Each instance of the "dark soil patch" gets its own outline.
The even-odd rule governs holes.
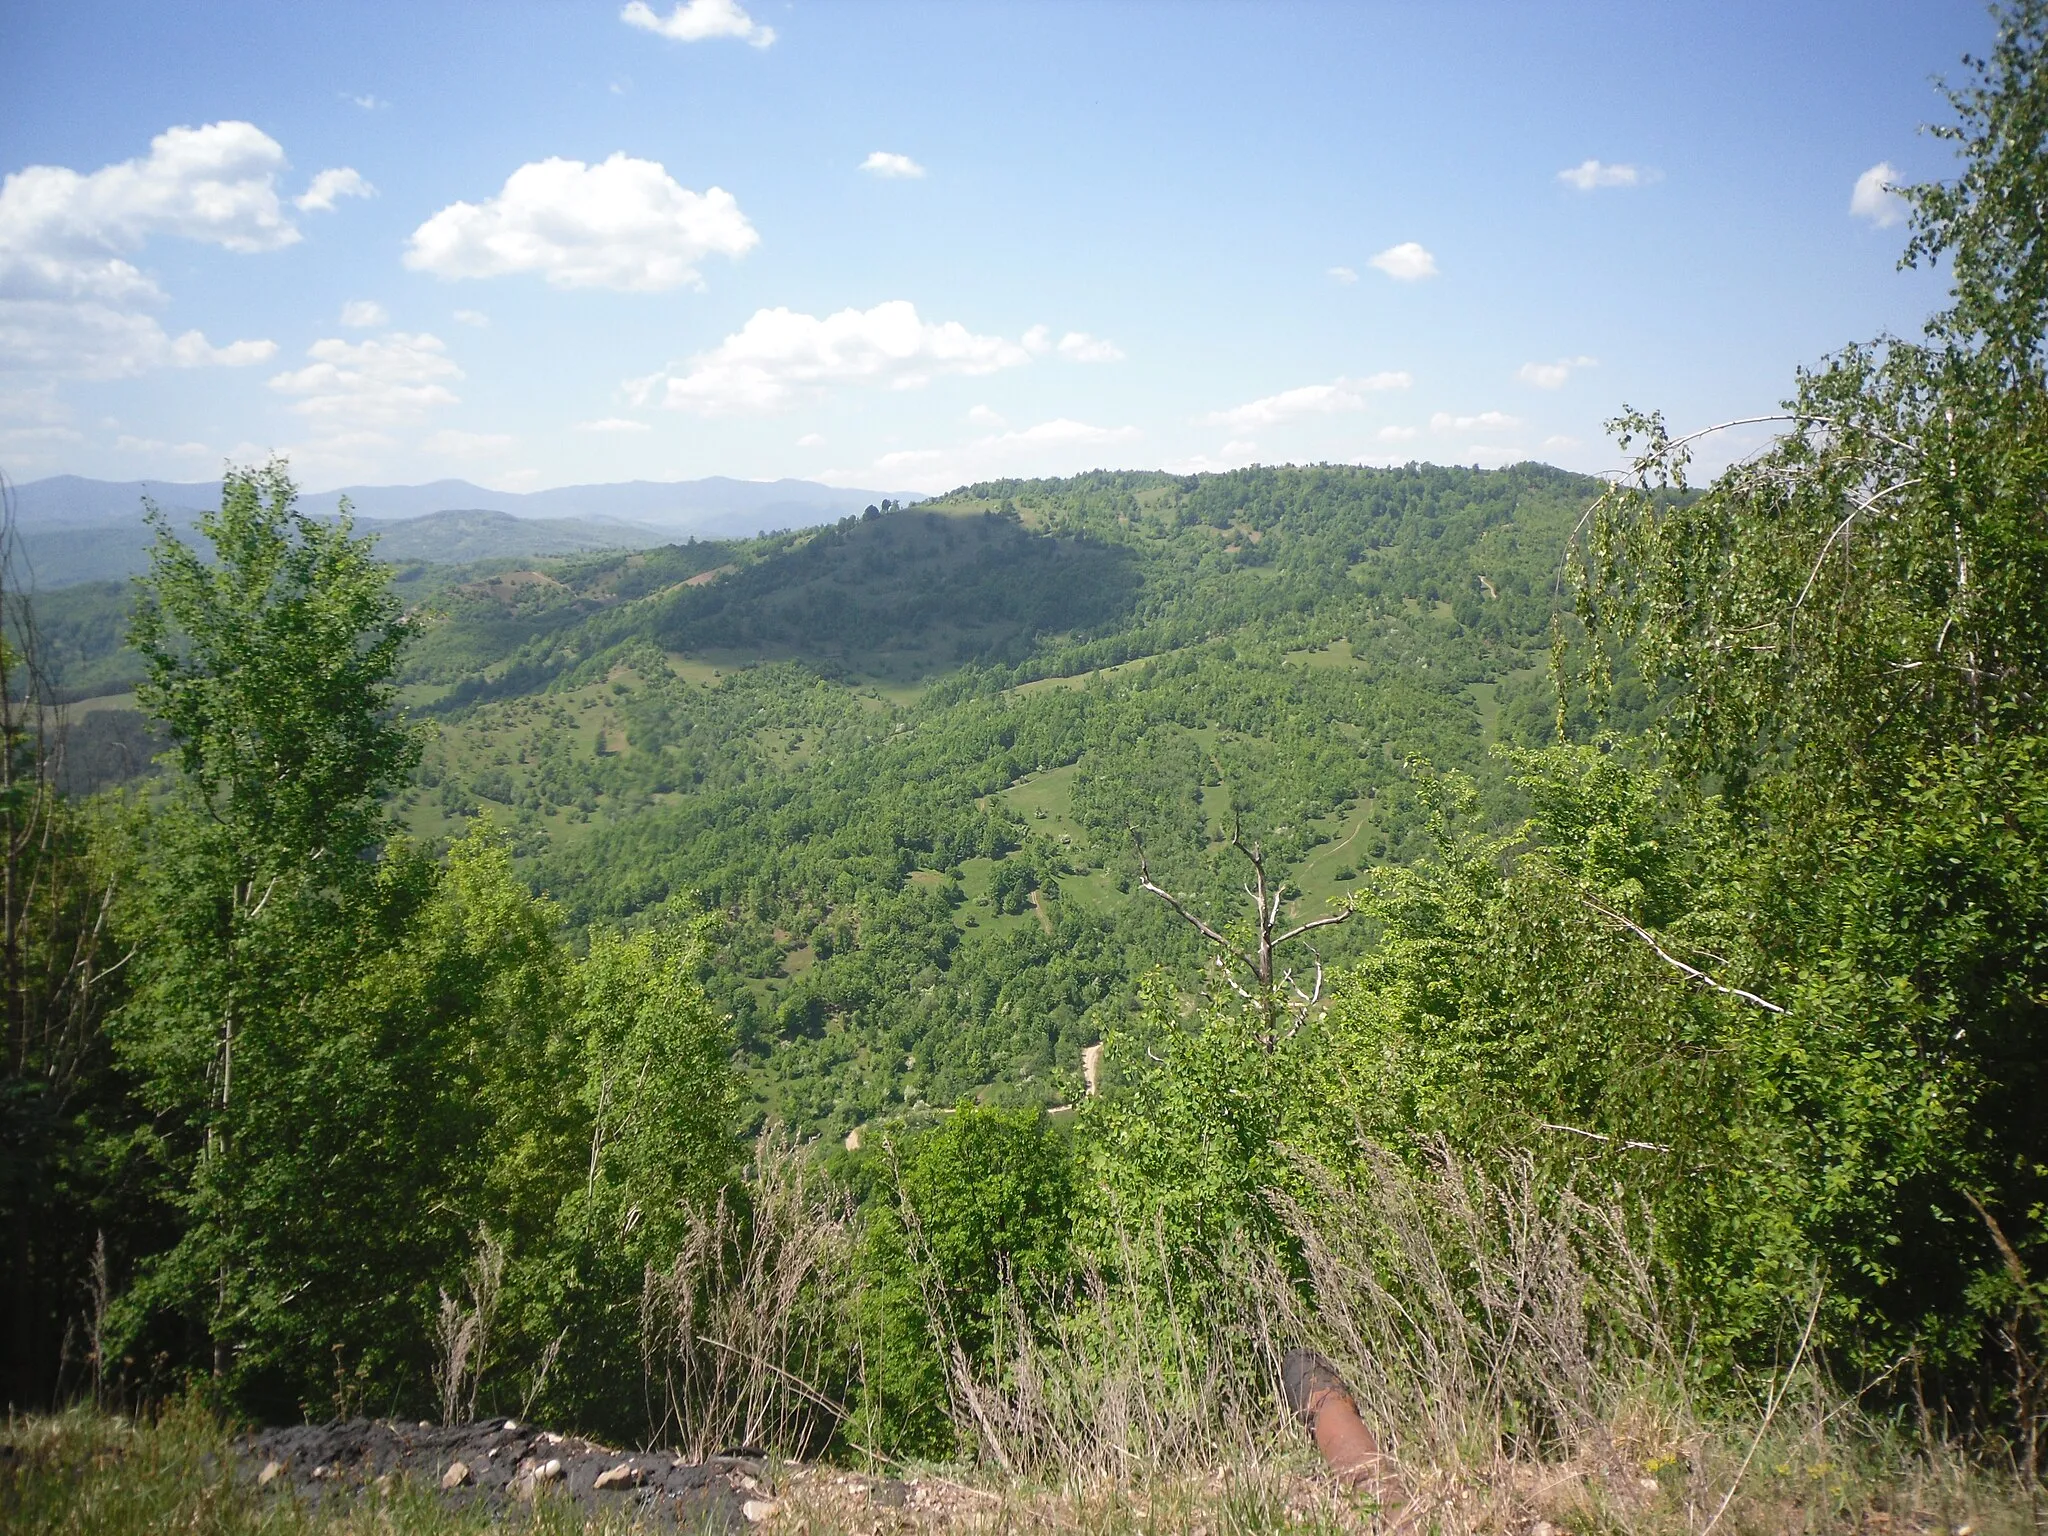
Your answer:
[[[446,1427],[374,1419],[264,1430],[238,1440],[242,1475],[264,1487],[321,1502],[404,1481],[438,1492],[453,1505],[508,1510],[539,1498],[568,1498],[589,1511],[695,1530],[745,1530],[747,1502],[769,1498],[760,1488],[761,1463],[740,1456],[689,1464],[666,1452],[626,1452],[500,1419]]]

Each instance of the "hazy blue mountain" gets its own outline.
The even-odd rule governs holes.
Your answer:
[[[529,493],[492,491],[458,479],[417,486],[359,486],[303,495],[300,503],[311,513],[333,513],[345,496],[361,519],[407,520],[445,511],[496,512],[523,519],[579,520],[606,519],[658,528],[672,535],[708,537],[750,536],[763,530],[812,526],[858,512],[886,497],[899,501],[918,499],[904,493],[838,488],[801,480],[752,481],[715,477],[682,482],[635,482],[565,487]],[[219,482],[105,481],[59,475],[13,487],[16,519],[22,529],[116,524],[138,517],[145,495],[175,515],[218,504]]]
[[[521,517],[492,509],[445,510],[410,519],[390,521],[362,519],[359,529],[378,534],[378,552],[383,558],[450,564],[505,557],[528,558],[574,554],[611,549],[642,549],[669,542],[674,535],[666,531],[609,519]]]
[[[378,554],[392,561],[462,563],[495,558],[538,558],[609,550],[649,548],[677,539],[678,533],[609,519],[523,518],[488,509],[455,509],[402,520],[360,518],[358,530],[378,535]],[[117,580],[145,570],[150,534],[140,519],[68,527],[60,523],[24,521],[18,537],[34,586],[45,591],[92,581]]]

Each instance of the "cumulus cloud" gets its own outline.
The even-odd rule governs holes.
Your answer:
[[[1877,227],[1891,227],[1903,222],[1907,212],[1906,200],[1894,189],[1899,181],[1899,172],[1886,161],[1881,161],[1862,173],[1855,181],[1849,207],[1850,215],[1868,220]]]
[[[1064,473],[1100,465],[1099,449],[1138,437],[1136,427],[1102,427],[1068,418],[1055,418],[1024,429],[987,435],[951,449],[904,450],[881,455],[867,471],[826,473],[825,478],[860,480],[877,472],[910,489],[939,490],[970,481],[1000,476]]]
[[[375,187],[351,167],[325,169],[316,174],[306,191],[294,200],[294,205],[302,211],[332,211],[338,198],[345,197],[368,198],[376,195]]]
[[[168,366],[238,365],[265,360],[276,350],[269,341],[249,340],[216,347],[195,329],[173,337],[145,309],[166,299],[160,287],[130,259],[153,237],[184,238],[245,253],[277,250],[302,238],[277,194],[277,178],[286,163],[281,146],[247,122],[221,122],[198,128],[174,127],[152,139],[149,154],[84,174],[59,166],[32,166],[8,175],[0,188],[0,367],[80,377],[111,378]]]
[[[221,457],[210,445],[195,441],[174,444],[163,440],[143,438],[127,434],[117,435],[114,446],[117,452],[198,461]]]
[[[1337,282],[1346,285],[1355,284],[1358,279],[1358,275],[1354,269],[1348,266],[1339,265],[1327,268],[1327,275]]]
[[[240,340],[217,346],[196,328],[172,337],[152,315],[102,303],[0,299],[0,370],[71,378],[104,379],[127,377],[166,367],[243,366],[267,361],[277,352],[275,343],[266,339]]]
[[[637,402],[651,400],[710,417],[777,411],[834,385],[861,384],[913,389],[940,375],[979,376],[1022,364],[1030,357],[1024,345],[998,336],[974,334],[957,321],[923,321],[910,301],[896,299],[864,311],[849,308],[822,318],[782,308],[757,310],[744,327],[678,371],[668,371],[628,384]]]
[[[1649,178],[1637,165],[1623,163],[1606,163],[1594,158],[1588,158],[1579,164],[1559,171],[1556,179],[1583,193],[1605,188],[1625,188],[1638,186]]]
[[[774,28],[755,22],[735,0],[680,0],[664,19],[642,0],[631,0],[620,13],[620,19],[627,24],[683,43],[731,37],[765,49],[776,40]]]
[[[1245,440],[1231,440],[1222,445],[1216,455],[1197,454],[1161,465],[1167,472],[1177,474],[1217,473],[1242,468],[1255,462],[1258,449],[1256,442]]]
[[[1412,241],[1392,246],[1371,258],[1370,265],[1398,281],[1416,281],[1439,275],[1433,254],[1420,244]]]
[[[1430,426],[1435,432],[1510,429],[1521,425],[1520,419],[1494,409],[1471,415],[1457,415],[1447,412],[1437,412],[1431,417]]]
[[[869,154],[860,166],[861,170],[884,179],[912,179],[923,178],[927,173],[924,167],[906,155],[879,150],[875,150]]]
[[[489,316],[483,312],[471,309],[458,309],[452,312],[452,318],[459,323],[476,328],[487,328],[490,324]]]
[[[372,433],[418,423],[427,411],[459,403],[447,382],[463,378],[462,370],[447,355],[444,343],[432,334],[395,332],[355,343],[332,337],[316,341],[308,351],[309,365],[277,374],[268,381],[272,390],[294,398],[290,408],[323,432],[342,435]]]
[[[1540,389],[1554,390],[1566,383],[1573,372],[1598,365],[1597,360],[1588,356],[1577,356],[1546,363],[1531,362],[1521,365],[1516,375],[1519,380]]]
[[[629,418],[609,417],[578,423],[574,426],[577,431],[601,434],[626,434],[646,432],[652,430],[648,423]]]
[[[802,448],[814,448],[824,445],[826,440],[823,434],[816,432],[809,432],[797,439],[795,446]]]
[[[1009,424],[1003,416],[985,404],[977,404],[967,411],[966,418],[969,422],[979,426],[1005,428]]]
[[[1420,435],[1418,427],[1401,425],[1387,425],[1378,429],[1375,435],[1379,441],[1393,443],[1413,440]]]
[[[1240,431],[1269,426],[1306,417],[1357,411],[1367,408],[1370,395],[1409,388],[1413,381],[1406,371],[1384,371],[1362,379],[1337,378],[1333,383],[1303,386],[1207,415],[1204,420]]]
[[[498,195],[481,203],[458,201],[437,212],[413,233],[404,257],[406,266],[452,280],[537,272],[555,287],[654,292],[699,282],[698,265],[708,255],[740,256],[757,244],[759,236],[730,194],[715,186],[702,194],[678,185],[661,164],[616,153],[597,165],[553,157],[515,169]]]
[[[0,296],[133,302],[162,297],[155,284],[126,258],[153,236],[169,235],[245,252],[276,250],[302,238],[279,200],[275,179],[285,166],[283,147],[247,122],[221,122],[199,128],[175,127],[154,138],[149,154],[82,175],[64,166],[31,166],[8,175],[0,188]]]
[[[1124,351],[1113,343],[1084,332],[1068,332],[1056,344],[1059,354],[1071,361],[1086,363],[1114,362],[1124,360]]]
[[[382,304],[374,300],[354,300],[343,304],[338,321],[344,327],[355,329],[371,329],[388,324],[389,314]]]

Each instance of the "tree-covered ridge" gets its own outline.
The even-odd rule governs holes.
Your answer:
[[[1564,536],[1596,485],[1528,465],[1512,471],[1264,469],[1223,476],[1105,475],[970,487],[932,503],[746,546],[705,546],[579,561],[458,587],[405,674],[440,723],[408,815],[423,832],[440,835],[478,811],[508,828],[535,881],[580,921],[620,921],[680,898],[724,920],[718,987],[756,1060],[765,1108],[832,1132],[969,1092],[1050,1104],[1072,1096],[1081,1051],[1127,1006],[1147,965],[1197,955],[1176,927],[1133,900],[1135,830],[1164,874],[1221,903],[1236,880],[1217,851],[1237,821],[1299,870],[1298,908],[1320,910],[1373,865],[1413,857],[1422,844],[1409,763],[1465,764],[1511,797],[1484,753],[1489,740],[1535,738],[1551,716],[1543,663]]]

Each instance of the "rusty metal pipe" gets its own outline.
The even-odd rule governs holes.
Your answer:
[[[1391,1490],[1391,1462],[1359,1415],[1353,1395],[1329,1361],[1314,1350],[1293,1350],[1283,1359],[1281,1373],[1283,1392],[1290,1409],[1305,1423],[1331,1472],[1346,1483],[1371,1487],[1384,1498]]]

